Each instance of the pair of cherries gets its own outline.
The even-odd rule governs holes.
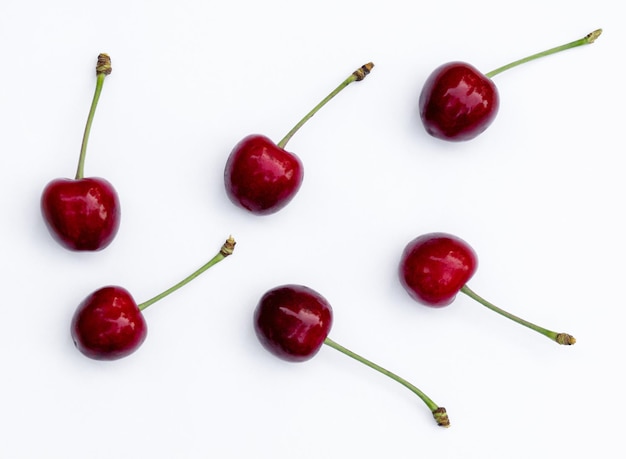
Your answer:
[[[496,117],[500,103],[498,91],[491,78],[506,70],[538,58],[594,42],[601,33],[599,29],[578,40],[523,58],[484,74],[468,63],[462,62],[447,63],[435,69],[425,82],[419,98],[419,110],[422,123],[428,133],[437,138],[449,141],[466,141],[474,138],[487,129]],[[286,145],[296,131],[324,105],[351,82],[362,80],[374,66],[370,63],[363,66],[342,83],[310,112],[280,141],[276,144],[263,135],[250,135],[236,145],[228,158],[224,173],[225,192],[234,204],[254,214],[267,215],[279,211],[292,200],[300,188],[303,180],[303,166],[298,156],[285,150]]]
[[[105,179],[94,177],[84,177],[84,164],[90,131],[105,78],[112,71],[111,58],[103,53],[98,56],[96,67],[96,87],[84,132],[77,172],[74,179],[54,179],[44,189],[41,200],[41,208],[44,220],[52,236],[65,248],[75,251],[98,251],[107,247],[116,236],[120,223],[120,210],[119,199],[113,186]],[[216,255],[198,269],[178,283],[149,300],[138,304],[127,290],[119,286],[107,286],[97,290],[84,299],[77,308],[71,322],[71,335],[78,350],[88,357],[97,360],[115,360],[128,356],[141,346],[147,335],[147,325],[142,312],[146,308],[182,287],[219,262],[233,253],[236,241],[230,236],[224,243]]]
[[[410,382],[337,343],[328,337],[333,321],[331,305],[321,294],[304,285],[283,285],[267,291],[257,304],[254,314],[254,326],[258,339],[267,350],[281,359],[293,362],[305,361],[313,357],[325,344],[385,375],[406,387],[419,397],[431,411],[438,425],[448,427],[450,422],[445,408],[439,406],[423,392]],[[455,236],[444,233],[428,233],[415,238],[407,244],[400,258],[398,273],[400,282],[411,297],[420,303],[432,307],[443,307],[452,303],[458,293],[462,292],[490,309],[545,336],[559,344],[572,345],[577,341],[571,334],[558,333],[536,325],[507,312],[482,298],[466,285],[477,270],[477,255],[468,243]]]

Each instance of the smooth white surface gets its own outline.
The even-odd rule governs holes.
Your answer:
[[[623,449],[624,396],[623,349],[625,246],[623,143],[623,54],[625,30],[619,2],[563,0],[512,3],[487,0],[413,3],[393,0],[295,3],[287,1],[3,1],[0,5],[0,187],[0,259],[3,299],[0,311],[0,458],[274,458],[424,457],[478,459],[618,456]],[[325,346],[309,363],[287,364],[261,349],[251,327],[252,310],[263,291],[287,282],[303,283],[326,295],[336,311],[331,338],[411,380],[450,412],[451,429],[438,428],[423,403],[401,386]],[[98,52],[110,53],[114,71],[106,80],[90,140],[85,174],[105,177],[116,186],[124,210],[119,236],[107,250],[94,254],[68,253],[49,238],[39,212],[39,195],[49,179],[74,175],[82,133],[95,82],[94,65]],[[490,129],[472,142],[454,145],[428,137],[416,113],[419,89],[432,69],[448,60],[465,60],[485,71],[538,51],[576,39],[601,26],[605,31],[596,43],[519,67],[495,77],[501,96],[501,111]],[[305,125],[287,146],[303,160],[306,180],[294,201],[277,215],[261,218],[246,214],[228,201],[223,190],[223,166],[232,146],[248,133],[264,133],[277,141],[315,104],[360,65],[371,60],[377,65],[365,80],[350,86]],[[461,297],[449,308],[434,311],[412,302],[396,280],[396,266],[403,247],[411,238],[429,231],[448,231],[466,239],[478,253],[480,266],[469,286],[501,307],[551,329],[573,333],[579,343],[566,349]],[[108,284],[122,284],[141,302],[164,290],[204,263],[230,233],[239,241],[234,255],[179,291],[145,311],[150,334],[141,349],[126,360],[105,363],[88,360],[74,349],[67,329],[75,307],[91,291]]]

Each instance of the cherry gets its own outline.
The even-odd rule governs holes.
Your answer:
[[[293,135],[322,107],[346,87],[354,81],[360,81],[367,76],[373,67],[372,62],[362,66],[354,72],[295,125],[283,139],[276,144],[266,136],[256,134],[247,136],[238,143],[231,152],[227,160],[224,173],[225,190],[228,197],[236,205],[257,215],[266,215],[275,213],[287,205],[294,197],[300,188],[303,180],[303,167],[300,159],[296,155],[285,150],[286,145]]]
[[[499,107],[499,98],[497,89],[491,79],[482,74],[474,67],[463,62],[451,62],[438,67],[428,78],[421,92],[419,101],[420,115],[427,132],[435,137],[448,140],[459,141],[472,139],[485,130],[495,118]]]
[[[300,362],[308,360],[317,354],[323,344],[335,349],[394,380],[407,388],[419,397],[430,409],[438,425],[448,428],[450,424],[446,409],[437,405],[419,389],[408,381],[342,346],[328,337],[333,322],[332,308],[328,301],[320,294],[312,289],[302,285],[288,284],[273,288],[265,293],[258,303],[254,312],[254,326],[257,337],[264,348],[281,359],[292,362]]]
[[[286,206],[293,198],[300,188],[303,178],[303,167],[299,158],[295,155],[286,151],[272,142],[269,138],[261,135],[250,135],[241,140],[235,147],[227,161],[225,174],[226,192],[233,203],[258,215],[272,214]]]
[[[451,141],[466,141],[474,138],[487,129],[496,117],[499,107],[499,95],[496,87],[491,78],[504,71],[516,66],[535,59],[579,46],[593,43],[600,36],[602,29],[590,33],[581,39],[523,58],[484,74],[468,63],[462,62],[453,62],[442,65],[433,71],[424,84],[419,99],[420,117],[427,132],[434,137]]]
[[[112,242],[118,230],[120,222],[120,208],[118,196],[112,185],[105,179],[92,177],[84,178],[84,164],[89,136],[95,112],[105,78],[112,70],[110,58],[107,54],[99,54],[96,68],[96,88],[85,128],[77,171],[74,179],[54,179],[43,190],[40,205],[44,220],[51,235],[63,246],[70,250],[79,251],[96,251],[104,249]]]
[[[84,299],[77,308],[71,322],[71,335],[78,350],[86,356],[96,360],[115,360],[128,356],[137,350],[145,340],[147,333],[147,326],[142,311],[151,305],[182,287],[225,258],[233,253],[235,245],[234,239],[229,237],[215,256],[201,267],[181,281],[153,298],[138,305],[127,290],[118,286],[108,286],[95,291]]]
[[[433,233],[420,236],[411,241],[405,249],[400,266],[400,279],[410,296],[416,300],[430,306],[439,307],[446,306],[453,302],[458,292],[474,274],[477,266],[477,257],[472,248],[459,238],[442,233]]]
[[[130,293],[124,288],[117,286],[106,286],[92,293],[81,302],[72,319],[71,328],[72,337],[77,348],[88,357],[99,360],[114,360],[122,358],[132,353],[141,346],[147,335],[147,325],[142,313]]]
[[[309,360],[318,352],[327,337],[332,325],[332,309],[328,301],[315,291],[307,287],[299,285],[286,285],[270,290],[264,294],[255,311],[254,320],[257,336],[265,348],[284,360],[296,362]]]
[[[471,290],[466,284],[475,273],[478,263],[476,253],[464,240],[449,234],[436,232],[422,235],[409,242],[403,252],[399,266],[399,277],[402,285],[413,299],[427,306],[440,307],[448,305],[454,301],[456,294],[460,291],[493,311],[498,313],[545,336],[559,344],[568,345],[573,345],[576,341],[574,337],[565,333],[556,333],[522,319],[499,308],[481,297]]]

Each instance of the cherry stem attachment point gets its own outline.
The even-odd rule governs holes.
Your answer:
[[[415,394],[426,404],[433,414],[436,421],[439,426],[448,427],[451,425],[445,408],[439,406],[431,400],[428,396],[415,386],[403,378],[395,374],[380,366],[344,347],[327,337],[323,343],[373,369],[385,375],[404,386]]]
[[[483,298],[470,289],[466,284],[459,290],[489,309],[511,320],[527,327],[545,336],[559,344],[564,345],[571,345],[575,344],[576,340],[573,336],[565,333],[558,333],[536,325],[518,317],[499,308]]]
[[[95,91],[89,113],[83,137],[79,159],[77,170],[75,178],[78,180],[84,178],[84,165],[88,141],[96,109],[103,86],[105,77],[111,73],[112,69],[110,56],[102,52],[98,57],[96,68],[96,72],[97,78]]]
[[[181,281],[153,298],[138,305],[139,310],[143,310],[177,290],[188,283],[225,258],[232,254],[236,243],[232,236],[229,237],[222,246],[220,250],[212,259]]]
[[[509,69],[530,61],[576,47],[593,43],[602,33],[602,29],[597,29],[582,38],[569,43],[540,52],[510,63],[485,74],[488,78],[490,78]]]
[[[280,148],[284,148],[293,135],[313,116],[328,102],[346,87],[353,82],[363,80],[370,72],[375,65],[371,62],[365,64],[356,70],[325,98],[319,103],[301,120],[297,123],[277,145]]]

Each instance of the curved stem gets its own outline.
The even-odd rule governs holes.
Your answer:
[[[139,310],[143,310],[182,287],[228,256],[232,254],[236,243],[231,235],[222,246],[219,252],[210,260],[208,262],[181,281],[153,298],[138,305]]]
[[[593,43],[598,38],[602,32],[602,29],[597,29],[582,38],[566,44],[543,51],[505,65],[485,74],[486,76],[490,78],[509,69],[533,60],[569,49],[584,45]]]
[[[571,345],[575,344],[576,340],[573,336],[565,333],[558,333],[536,325],[503,310],[481,297],[470,289],[466,284],[460,291],[464,293],[484,306],[501,315],[511,320],[527,327],[539,333],[560,344],[567,345]]]
[[[83,137],[80,154],[77,170],[75,178],[78,180],[84,178],[84,165],[88,141],[91,128],[96,109],[103,86],[106,75],[110,74],[112,70],[110,57],[107,54],[101,53],[98,57],[96,68],[96,72],[97,76],[95,92],[92,101]]]
[[[279,148],[284,148],[293,135],[320,109],[347,86],[355,81],[360,81],[366,77],[374,66],[372,62],[365,64],[355,71],[324,99],[318,104],[301,120],[297,123],[277,145]]]
[[[438,425],[449,428],[450,424],[446,410],[444,407],[440,407],[418,388],[403,378],[397,375],[344,347],[327,337],[323,343],[358,361],[371,368],[385,375],[404,386],[418,396],[428,407],[431,411]]]

